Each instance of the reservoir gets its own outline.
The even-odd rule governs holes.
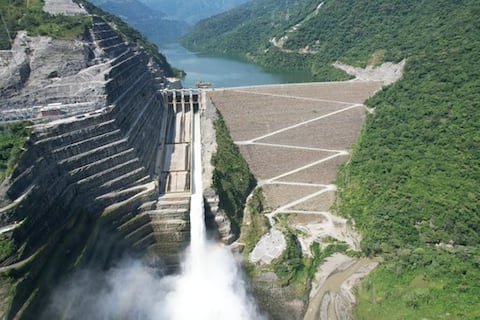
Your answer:
[[[267,72],[260,67],[254,64],[229,58],[217,56],[193,53],[176,43],[161,46],[160,51],[166,56],[168,61],[172,66],[185,71],[188,75],[182,80],[183,88],[194,88],[196,81],[208,81],[215,88],[271,84],[305,82],[313,81],[312,77],[304,72],[285,72],[281,73]]]

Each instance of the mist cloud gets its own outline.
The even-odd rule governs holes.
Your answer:
[[[55,290],[42,319],[97,319],[172,320],[257,320],[266,319],[258,313],[256,303],[246,289],[240,268],[228,248],[207,242],[201,252],[193,255],[189,253],[182,265],[182,271],[180,275],[163,276],[160,269],[132,259],[126,259],[107,272],[88,270],[79,271]]]

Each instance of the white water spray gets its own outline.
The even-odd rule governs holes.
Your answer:
[[[192,187],[191,210],[190,216],[191,224],[191,243],[188,254],[183,266],[183,272],[179,278],[175,289],[168,298],[169,309],[174,311],[171,319],[178,320],[250,320],[262,318],[258,315],[254,300],[248,296],[240,270],[232,254],[228,248],[218,245],[207,240],[204,220],[204,204],[203,199],[200,124],[200,115],[198,111],[194,116],[192,176],[193,180]]]

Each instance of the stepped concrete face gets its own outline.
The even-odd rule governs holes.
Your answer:
[[[8,311],[12,316],[22,318],[39,309],[47,297],[48,289],[45,283],[53,283],[68,270],[85,265],[107,268],[126,250],[136,254],[160,256],[169,269],[178,265],[180,252],[189,242],[190,154],[192,116],[199,103],[197,93],[178,91],[162,92],[168,82],[161,70],[142,49],[125,42],[106,21],[94,16],[92,28],[82,41],[59,41],[46,38],[31,38],[21,32],[10,55],[20,58],[9,60],[0,66],[0,73],[8,75],[2,81],[0,104],[0,121],[10,121],[20,117],[34,121],[33,133],[25,146],[26,150],[11,177],[4,181],[1,188],[0,231],[11,239],[17,253],[0,262],[0,270],[9,270],[21,265],[30,273],[17,284],[22,287],[14,297],[15,303]],[[62,52],[67,56],[60,58]]]

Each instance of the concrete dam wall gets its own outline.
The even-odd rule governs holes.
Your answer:
[[[3,109],[12,107],[12,103],[27,110],[34,105],[49,103],[64,106],[70,103],[68,115],[57,120],[35,125],[22,157],[11,177],[2,183],[2,204],[0,222],[7,232],[1,232],[11,238],[16,253],[0,263],[0,271],[10,273],[15,291],[8,308],[0,311],[7,318],[30,319],[46,300],[51,287],[70,271],[86,265],[102,269],[107,268],[126,252],[142,256],[154,255],[161,257],[166,268],[174,268],[178,262],[178,255],[189,242],[189,223],[191,118],[194,108],[198,108],[198,94],[161,91],[167,82],[161,70],[142,49],[126,42],[102,18],[94,17],[94,23],[86,40],[77,45],[88,52],[84,65],[54,80],[31,72],[28,79],[11,87],[7,97],[0,102]],[[23,67],[35,59],[26,53],[22,62]],[[90,103],[91,109],[85,112],[84,103]],[[15,66],[10,66],[11,73],[15,73]]]

